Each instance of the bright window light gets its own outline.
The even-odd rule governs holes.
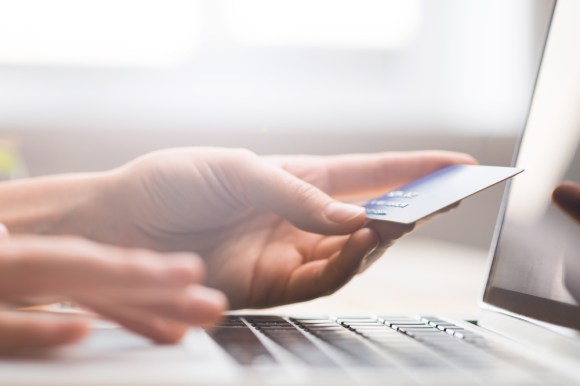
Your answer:
[[[7,64],[73,65],[106,66],[151,66],[179,64],[191,58],[199,44],[201,11],[200,1],[186,0],[0,0],[0,63]]]
[[[420,23],[420,12],[421,4],[416,0],[243,0],[224,0],[225,20],[225,28],[229,29],[233,39],[249,45],[315,47],[329,47],[351,49],[394,49],[406,45],[418,31]]]

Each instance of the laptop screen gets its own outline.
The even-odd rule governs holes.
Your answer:
[[[503,213],[496,235],[493,261],[484,297],[485,303],[534,319],[580,330],[580,223],[578,218],[580,210],[580,56],[577,38],[580,34],[580,2],[573,0],[559,0],[555,8],[527,124],[519,148],[516,165],[526,170],[513,180],[505,199]],[[556,195],[562,199],[554,201],[553,192],[560,186]],[[562,187],[563,180],[569,182]]]

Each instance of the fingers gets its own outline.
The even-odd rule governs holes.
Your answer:
[[[222,292],[203,286],[189,286],[185,292],[173,301],[166,301],[149,306],[148,309],[153,310],[159,314],[169,316],[176,320],[197,326],[209,326],[217,323],[228,306],[228,300]]]
[[[9,232],[7,228],[4,224],[0,223],[0,241],[5,240],[7,240],[9,237]]]
[[[60,296],[90,307],[132,330],[160,342],[176,342],[190,325],[208,325],[217,321],[227,306],[226,297],[219,292],[196,285],[203,275],[200,259],[190,254],[176,253],[163,255],[141,250],[130,250],[110,247],[72,238],[14,237],[0,247],[0,299],[8,301],[32,297],[49,297]],[[14,330],[12,320],[8,318],[0,334],[16,331],[13,339],[5,341],[8,348],[15,346],[64,344],[80,337],[79,326],[70,321],[54,323],[25,319],[21,330]],[[72,323],[70,336],[63,331],[67,323]],[[29,332],[30,343],[25,339]]]
[[[322,234],[346,234],[351,233],[364,225],[365,219],[365,208],[340,202],[333,199],[316,187],[277,167],[262,161],[257,157],[254,162],[247,163],[240,172],[244,174],[242,191],[244,199],[253,206],[267,209],[288,220],[298,227],[306,231]]]
[[[199,282],[203,274],[203,265],[198,257],[188,254],[172,254],[164,256],[141,250],[128,250],[101,245],[74,238],[13,237],[10,241],[3,244],[0,250],[0,297],[4,300],[17,300],[28,297],[52,295],[74,298],[99,291],[135,291],[150,288],[174,288]]]
[[[368,228],[364,228],[355,232],[346,243],[343,248],[328,260],[315,260],[304,265],[297,269],[292,275],[287,285],[285,302],[294,302],[303,301],[330,294],[337,290],[345,284],[356,274],[363,259],[366,255],[376,248],[380,241],[376,232]]]
[[[553,201],[566,213],[570,216],[576,221],[580,223],[580,184],[572,182],[566,181],[560,184],[553,192],[552,197]]]
[[[221,292],[200,286],[192,286],[172,300],[166,299],[160,302],[154,302],[142,307],[122,305],[96,300],[89,300],[85,302],[90,308],[101,315],[114,321],[124,327],[141,335],[148,337],[158,343],[175,343],[181,339],[191,325],[202,326],[209,326],[218,322],[227,306],[227,300]]]
[[[327,156],[309,156],[281,157],[275,158],[276,162],[292,174],[311,182],[332,196],[366,196],[384,193],[429,173],[453,164],[474,164],[478,162],[467,154],[443,151],[416,151],[414,152],[389,152],[373,154],[358,154]]]
[[[177,293],[168,293],[164,296],[157,295],[146,298],[137,298],[129,299],[125,298],[113,300],[96,296],[85,298],[82,303],[102,315],[110,318],[127,328],[141,334],[145,335],[158,342],[172,342],[178,334],[173,326],[178,326],[177,331],[182,331],[181,326],[208,326],[217,322],[227,307],[227,300],[221,292],[201,286],[191,286]]]
[[[334,255],[338,251],[342,249],[349,240],[349,236],[325,236],[321,237],[317,235],[320,239],[314,245],[311,250],[303,254],[308,257],[308,261],[317,260],[324,260],[328,259]]]
[[[190,327],[186,324],[157,315],[142,309],[123,306],[106,306],[98,304],[94,304],[89,307],[97,313],[140,335],[148,337],[157,343],[169,344],[179,342]]]
[[[325,255],[324,257],[318,256],[312,256],[308,262],[294,271],[286,287],[285,302],[294,302],[303,301],[330,294],[337,290],[349,281],[353,275],[367,268],[377,259],[384,254],[385,250],[398,239],[414,229],[415,224],[408,225],[378,221],[371,221],[367,226],[353,233],[351,237],[345,242],[344,238],[334,237],[328,237],[326,242],[319,242],[312,252]],[[332,249],[334,249],[333,256],[326,258]]]
[[[380,240],[375,249],[374,249],[365,256],[358,271],[359,274],[365,271],[381,257],[383,256],[388,248],[393,245],[396,240],[402,237],[416,228],[418,224],[402,224],[380,221],[370,221],[367,226],[375,232]]]
[[[580,277],[580,261],[576,256],[570,255],[565,258],[564,277],[564,284],[568,291],[573,296],[576,301],[580,301],[580,280],[577,279]]]
[[[365,221],[364,208],[336,201],[328,195],[359,196],[382,193],[386,191],[405,184],[419,177],[448,165],[460,163],[472,164],[477,162],[470,156],[459,153],[439,151],[416,152],[347,155],[324,157],[311,157],[307,156],[274,158],[275,163],[283,167],[275,167],[262,162],[258,157],[248,158],[239,172],[244,175],[240,179],[243,189],[231,189],[244,192],[243,197],[253,206],[270,210],[288,220],[301,229],[321,234],[347,234],[361,228]]]
[[[415,229],[416,224],[403,224],[384,221],[374,220],[369,222],[367,226],[375,231],[379,238],[381,244],[389,244]]]
[[[50,347],[72,343],[82,338],[88,331],[88,321],[80,317],[76,317],[47,314],[8,312],[0,312],[0,355],[12,354],[21,349],[38,348]]]

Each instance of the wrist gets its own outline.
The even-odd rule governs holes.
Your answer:
[[[135,189],[135,182],[131,177],[129,169],[122,167],[110,171],[93,174],[84,181],[86,188],[82,195],[83,197],[71,211],[61,225],[62,229],[79,230],[75,233],[97,242],[126,247],[149,247],[142,239],[139,225],[134,223],[136,218],[143,214],[135,204],[140,198],[133,195],[139,194],[140,188]]]
[[[76,205],[71,209],[59,228],[68,230],[94,241],[114,245],[129,247],[136,247],[141,245],[134,243],[138,231],[132,222],[134,215],[132,202],[138,197],[131,197],[130,179],[124,167],[105,172],[95,173],[87,177],[80,183],[86,186],[84,190],[80,195]]]
[[[43,177],[4,183],[0,184],[0,222],[5,223],[11,233],[50,234],[75,234],[88,237],[94,228],[95,222],[99,220],[99,206],[105,194],[109,179],[106,173],[88,173],[57,176]]]

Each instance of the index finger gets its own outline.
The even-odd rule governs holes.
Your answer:
[[[354,154],[327,156],[300,156],[272,157],[273,161],[279,164],[282,168],[333,196],[361,197],[383,193],[408,183],[424,175],[453,164],[474,164],[478,162],[471,156],[461,152],[433,151],[392,152],[369,154]]]
[[[565,212],[569,215],[576,221],[580,224],[580,184],[568,181],[564,181],[553,192],[552,197],[555,203]]]
[[[0,356],[14,354],[17,349],[37,348],[57,346],[74,342],[78,340],[86,334],[89,330],[88,321],[82,318],[76,317],[46,314],[14,312],[8,312],[2,311],[0,314]]]
[[[314,260],[303,265],[294,271],[291,276],[286,285],[285,297],[284,302],[290,303],[309,300],[321,296],[329,295],[339,289],[345,284],[357,273],[364,258],[375,249],[376,249],[380,241],[378,236],[374,231],[369,228],[363,228],[351,234],[352,235],[342,248],[329,258],[321,260]]]
[[[16,300],[32,296],[59,295],[67,295],[76,291],[89,291],[98,288],[131,288],[147,286],[168,287],[180,287],[184,285],[199,282],[201,278],[203,267],[200,259],[188,254],[173,254],[161,255],[143,250],[128,250],[94,243],[76,238],[18,236],[3,244],[0,250],[0,297],[5,300]]]

